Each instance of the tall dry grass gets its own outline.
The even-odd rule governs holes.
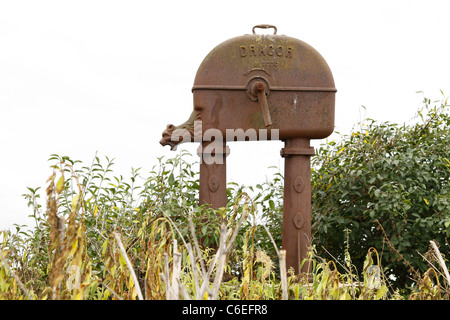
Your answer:
[[[435,244],[424,256],[430,264],[430,270],[421,275],[411,295],[404,296],[390,285],[381,265],[378,252],[374,247],[369,250],[362,270],[357,270],[348,255],[344,264],[317,256],[313,246],[309,258],[312,272],[309,276],[293,274],[292,270],[286,270],[284,250],[278,249],[276,228],[270,228],[270,221],[257,216],[256,201],[273,201],[266,210],[274,210],[273,199],[259,195],[252,198],[239,186],[229,189],[229,206],[219,211],[197,206],[198,178],[190,163],[184,159],[189,155],[183,154],[172,159],[161,161],[146,178],[133,168],[130,180],[111,176],[113,161],[107,158],[106,165],[101,163],[97,156],[89,167],[65,157],[52,156],[52,172],[47,182],[45,210],[40,204],[39,188],[33,189],[26,196],[36,225],[27,230],[20,226],[0,233],[0,299],[51,299],[55,300],[78,299],[102,300],[143,299],[346,299],[448,299],[450,281],[444,260]]]

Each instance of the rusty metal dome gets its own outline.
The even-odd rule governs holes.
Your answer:
[[[336,92],[334,81],[330,68],[324,58],[312,47],[303,41],[283,35],[277,35],[275,26],[264,25],[257,26],[253,29],[254,33],[233,38],[223,42],[214,48],[206,57],[201,64],[197,72],[194,83],[193,90],[204,89],[237,89],[247,90],[248,83],[252,78],[260,77],[266,80],[269,86],[269,90],[296,91],[313,91]],[[275,31],[273,35],[255,33],[256,27],[272,27]]]
[[[271,130],[277,129],[281,140],[296,137],[319,139],[329,136],[334,131],[334,100],[336,90],[331,70],[323,57],[312,47],[303,41],[283,35],[276,35],[276,27],[269,25],[260,25],[253,28],[253,33],[233,38],[223,42],[214,48],[205,58],[198,69],[193,86],[194,106],[204,124],[204,129],[215,128],[223,131],[234,128],[255,129],[267,128]],[[273,35],[255,34],[255,28],[271,28],[275,30]]]

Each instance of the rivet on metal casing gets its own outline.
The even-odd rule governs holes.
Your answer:
[[[217,179],[216,175],[212,175],[208,180],[208,185],[211,192],[216,192],[219,186],[218,177]]]
[[[297,193],[301,193],[304,188],[305,184],[303,178],[301,176],[297,176],[297,177],[294,181],[294,188]]]
[[[301,229],[303,227],[304,223],[304,218],[301,212],[298,212],[294,217],[293,221],[295,226],[297,229]]]

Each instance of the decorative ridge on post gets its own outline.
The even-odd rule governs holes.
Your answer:
[[[292,155],[296,155],[313,156],[315,153],[314,147],[302,148],[298,148],[292,147],[290,148],[286,147],[281,149],[280,154],[283,157],[291,156]]]

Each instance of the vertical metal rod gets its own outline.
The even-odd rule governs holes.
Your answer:
[[[281,149],[281,154],[285,159],[284,190],[283,234],[282,237],[282,247],[286,252],[286,260],[287,268],[293,267],[296,273],[310,273],[309,263],[306,261],[300,269],[300,266],[303,260],[307,258],[310,246],[311,236],[311,187],[310,156],[314,154],[314,148],[310,147],[310,140],[303,138],[294,138],[285,140],[285,148]]]

